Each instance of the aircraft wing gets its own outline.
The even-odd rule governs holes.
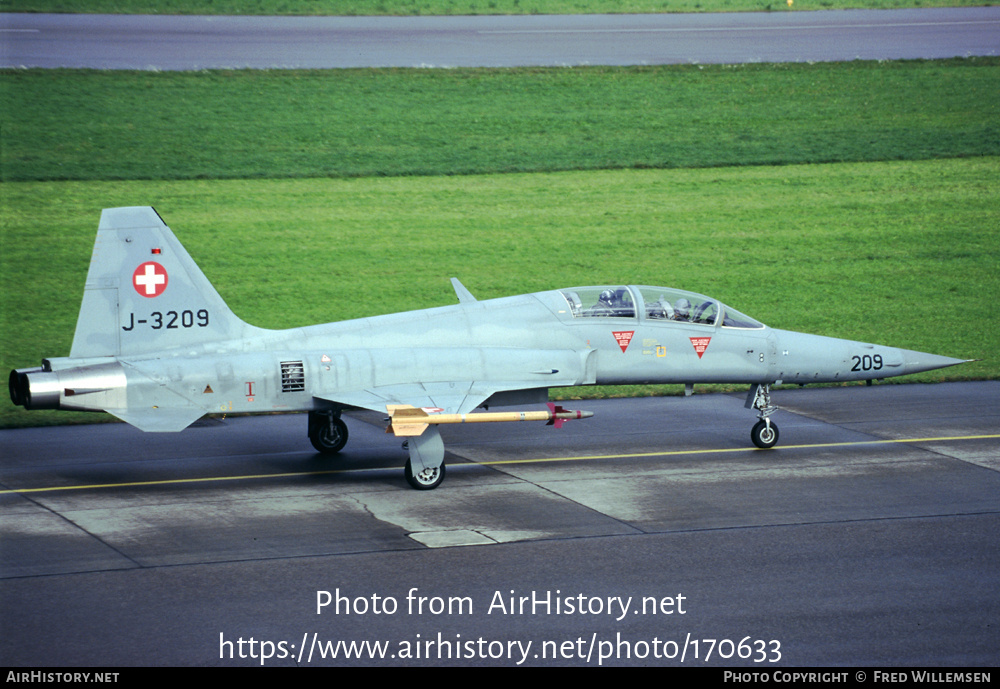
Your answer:
[[[315,398],[346,406],[359,407],[385,413],[390,405],[407,405],[412,407],[441,409],[445,414],[467,414],[485,403],[498,406],[546,402],[548,388],[575,385],[590,381],[593,375],[592,358],[593,350],[524,350],[513,348],[486,348],[476,351],[476,357],[463,357],[461,351],[451,350],[444,353],[416,352],[413,370],[423,371],[424,381],[413,381],[411,372],[400,372],[396,380],[355,390],[336,390],[313,393]],[[407,438],[409,450],[408,475],[435,474],[444,461],[444,447],[438,427],[434,425],[419,434]],[[476,376],[473,380],[460,380],[462,372]]]
[[[459,383],[405,384],[383,386],[352,392],[340,392],[315,396],[320,399],[351,407],[359,407],[385,413],[387,405],[407,405],[423,408],[438,408],[447,413],[470,413],[498,393],[517,391],[539,391],[543,395],[549,386],[571,385],[575,382],[547,381],[547,385],[541,381],[517,381],[482,383],[468,381]],[[546,400],[539,397],[536,401],[541,402]]]
[[[479,349],[422,350],[418,349],[408,350],[412,360],[399,368],[377,369],[376,379],[363,387],[352,389],[346,386],[313,392],[313,397],[340,405],[386,412],[386,405],[404,405],[438,408],[447,413],[469,413],[486,402],[498,406],[547,401],[546,392],[548,388],[578,385],[588,382],[591,367],[588,362],[595,350],[525,350],[513,348],[483,348]]]
[[[444,409],[451,413],[466,413],[476,408],[492,395],[493,391],[478,389],[474,389],[474,383],[466,383],[405,384],[382,386],[351,392],[339,392],[329,395],[316,395],[317,398],[343,405],[385,412],[387,405],[406,404],[418,407],[431,407]]]

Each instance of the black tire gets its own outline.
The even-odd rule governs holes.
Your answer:
[[[444,463],[434,469],[427,469],[414,476],[410,460],[408,459],[405,466],[405,478],[412,488],[419,490],[430,490],[439,486],[445,477],[445,467]]]
[[[331,455],[339,453],[347,443],[348,437],[348,430],[346,424],[339,418],[334,418],[331,423],[326,422],[316,423],[310,430],[310,440],[315,449],[321,453]]]
[[[773,422],[768,424],[763,420],[757,422],[751,432],[751,439],[755,446],[762,449],[768,449],[773,447],[778,443],[779,433],[778,427]]]

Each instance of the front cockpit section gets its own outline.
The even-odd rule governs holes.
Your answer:
[[[763,324],[709,297],[698,294],[670,288],[647,286],[594,286],[573,288],[559,291],[569,306],[568,312],[574,319],[599,318],[641,320],[664,323],[673,322],[715,327],[750,329],[763,329]]]
[[[571,315],[575,318],[623,318],[634,319],[636,315],[635,303],[630,288],[623,286],[607,286],[603,287],[581,287],[561,291],[569,306]]]

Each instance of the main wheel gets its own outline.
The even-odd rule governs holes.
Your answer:
[[[759,448],[764,449],[769,449],[776,445],[779,435],[778,427],[773,422],[769,424],[763,420],[759,420],[753,427],[751,433],[752,442]]]
[[[445,465],[442,463],[438,468],[426,468],[419,472],[414,474],[412,470],[411,461],[408,459],[405,466],[405,476],[410,486],[418,490],[430,490],[436,488],[444,480],[445,474]]]
[[[341,418],[334,418],[329,422],[325,419],[313,426],[309,435],[312,444],[316,450],[324,454],[337,454],[346,445],[348,438],[348,428]]]

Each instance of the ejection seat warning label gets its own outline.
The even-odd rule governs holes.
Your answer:
[[[497,590],[485,596],[428,596],[414,586],[403,596],[388,596],[375,593],[361,594],[336,589],[316,591],[313,603],[317,629],[304,631],[296,638],[266,639],[219,631],[218,642],[220,660],[252,661],[261,665],[327,663],[351,659],[390,664],[454,662],[464,664],[508,662],[515,666],[554,663],[619,664],[661,662],[670,664],[738,661],[767,664],[781,661],[781,642],[737,633],[730,638],[702,638],[684,628],[691,601],[683,594],[631,596],[599,595],[563,590]],[[475,620],[489,621],[483,628],[497,629],[497,618],[510,620],[501,636],[475,633]],[[376,639],[368,635],[384,621],[386,629],[406,631]],[[559,629],[558,620],[566,620],[565,637],[533,631]],[[432,626],[446,620],[449,632]],[[525,629],[523,638],[507,631]],[[542,624],[517,622],[543,618]],[[459,623],[472,621],[471,630]],[[467,631],[454,631],[456,624]]]

